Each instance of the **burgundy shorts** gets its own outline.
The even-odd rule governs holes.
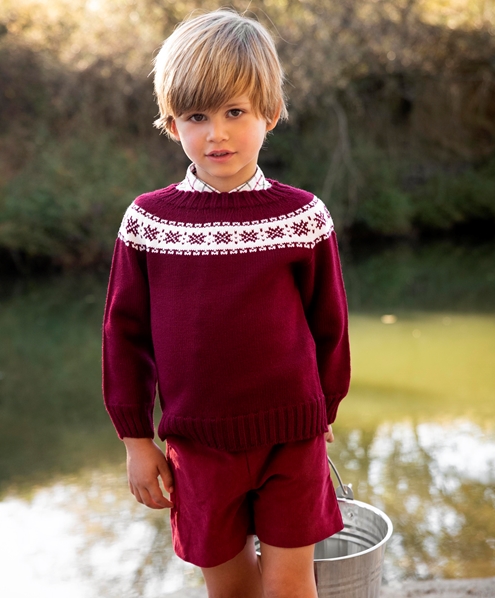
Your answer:
[[[262,447],[246,451],[232,452],[220,451],[181,437],[173,436],[167,438],[167,458],[174,477],[173,508],[170,513],[174,550],[179,557],[200,567],[213,567],[232,559],[244,548],[248,534],[256,534],[261,541],[273,546],[289,548],[307,546],[318,542],[343,529],[343,523],[330,475],[326,452],[326,443],[323,435],[311,439]]]

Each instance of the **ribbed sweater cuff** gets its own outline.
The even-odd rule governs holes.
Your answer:
[[[337,415],[338,408],[340,403],[347,393],[341,393],[339,394],[329,395],[325,397],[327,408],[327,418],[328,424],[333,424],[336,419]]]
[[[153,408],[149,406],[123,405],[117,406],[115,405],[106,405],[107,410],[120,439],[125,437],[136,438],[154,438]]]

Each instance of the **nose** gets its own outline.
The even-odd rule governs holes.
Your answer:
[[[207,141],[214,143],[218,143],[224,141],[228,139],[228,133],[226,123],[221,119],[212,118],[210,119],[207,136]]]

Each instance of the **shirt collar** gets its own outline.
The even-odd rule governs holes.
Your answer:
[[[191,164],[186,171],[186,175],[183,181],[177,185],[177,189],[183,191],[213,192],[220,193],[217,189],[208,184],[197,177],[195,164]],[[257,166],[255,173],[249,180],[228,192],[230,193],[244,191],[262,190],[270,188],[271,184],[268,182],[259,166]]]

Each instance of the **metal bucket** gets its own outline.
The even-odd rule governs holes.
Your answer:
[[[354,499],[352,488],[343,484],[339,474],[333,462],[328,458],[329,463],[338,480],[337,498],[344,523],[344,530],[316,544],[315,549],[314,566],[319,598],[379,598],[382,575],[382,568],[386,544],[393,532],[393,525],[388,516],[380,510],[372,506]]]
[[[392,535],[393,529],[392,523],[388,516],[380,510],[372,506],[354,499],[351,487],[344,485],[332,461],[328,460],[340,484],[336,491],[338,502],[344,523],[344,530],[316,544],[315,549],[314,566],[319,598],[379,598],[382,575],[382,568],[386,543]]]

